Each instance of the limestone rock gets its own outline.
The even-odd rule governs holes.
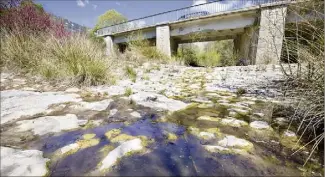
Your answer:
[[[287,125],[289,121],[289,120],[283,117],[279,117],[274,120],[275,122],[276,123],[281,126]]]
[[[204,147],[207,151],[212,152],[227,151],[231,151],[229,150],[231,149],[227,148],[221,146],[215,145],[205,145]]]
[[[224,125],[235,127],[247,126],[248,124],[247,122],[233,118],[229,117],[231,118],[226,118],[222,119],[220,123]]]
[[[294,132],[287,130],[283,133],[284,136],[289,137],[296,137],[297,136]]]
[[[25,87],[23,88],[22,89],[22,90],[27,91],[36,91],[37,89],[29,87]]]
[[[119,158],[121,158],[129,153],[133,151],[138,151],[142,149],[141,141],[139,138],[135,138],[137,139],[130,140],[123,143],[116,148],[110,152],[108,154],[103,160],[99,169],[102,170],[109,168],[114,165]]]
[[[10,90],[1,91],[1,124],[20,118],[22,116],[30,116],[45,112],[51,104],[57,104],[67,102],[77,102],[81,101],[78,94],[65,94],[61,92],[43,92],[43,93],[28,91]]]
[[[111,111],[110,109],[110,113],[109,116],[112,116],[116,114],[118,110],[116,109],[112,109]]]
[[[264,114],[262,113],[255,113],[252,115],[259,117],[259,118],[263,118],[264,116]]]
[[[60,149],[60,154],[62,155],[69,152],[80,148],[79,144],[77,143],[72,143],[74,144],[70,144],[61,148]]]
[[[205,139],[213,139],[217,137],[212,133],[208,132],[207,132],[201,132],[200,131],[199,136]]]
[[[113,100],[111,99],[107,99],[105,100],[104,100],[96,102],[82,102],[78,105],[73,106],[74,109],[82,110],[86,110],[101,111],[105,110]]]
[[[219,118],[207,116],[201,116],[196,119],[198,120],[204,120],[209,121],[218,122],[222,119]]]
[[[69,88],[65,90],[65,92],[72,93],[78,92],[81,90],[79,88],[73,87],[71,88]]]
[[[184,108],[188,105],[187,104],[181,101],[170,99],[162,95],[161,95],[154,93],[144,92],[140,92],[130,96],[131,100],[135,102],[137,104],[147,107],[163,111],[164,110],[172,111],[176,111]]]
[[[46,175],[47,171],[46,162],[50,160],[46,158],[43,158],[43,154],[41,151],[35,150],[20,150],[1,146],[1,171],[0,169],[1,176],[42,176]]]
[[[40,135],[42,135],[53,132],[59,132],[63,130],[67,130],[74,129],[79,127],[79,121],[76,115],[72,114],[68,114],[64,116],[47,116],[38,118],[31,120],[25,120],[19,121],[16,123],[20,125],[17,127],[19,132],[32,130],[35,134]]]
[[[250,123],[250,127],[254,128],[255,129],[267,129],[271,128],[267,122],[261,121],[254,121]]]
[[[231,135],[227,135],[225,138],[219,141],[218,140],[218,145],[222,146],[223,147],[227,147],[244,148],[252,148],[253,146],[253,144],[248,141],[244,139],[241,139]]]
[[[134,111],[131,113],[129,114],[134,117],[139,118],[141,117],[141,114],[135,111]]]

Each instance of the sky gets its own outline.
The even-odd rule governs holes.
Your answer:
[[[92,28],[96,23],[97,17],[102,14],[111,9],[115,9],[116,10],[125,16],[130,20],[167,11],[185,7],[192,6],[193,0],[118,0],[120,1],[114,0],[34,0],[38,3],[42,4],[45,10],[53,14],[67,19],[78,24],[88,27]]]

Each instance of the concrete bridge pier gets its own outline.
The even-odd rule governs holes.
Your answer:
[[[234,50],[233,50],[235,58],[238,59],[245,59],[249,61],[248,64],[253,64],[255,63],[256,47],[255,43],[256,43],[258,35],[257,37],[258,30],[257,32],[255,28],[256,27],[247,27],[249,28],[245,28],[244,33],[237,35],[235,39],[234,37]]]
[[[111,36],[106,36],[105,35],[104,40],[106,44],[106,55],[114,57],[115,55],[116,57],[115,49],[114,51],[114,46],[113,37]]]
[[[170,27],[167,25],[163,25],[165,26],[157,26],[156,29],[156,47],[158,51],[167,56],[170,57],[177,52],[178,44],[171,36],[170,33]]]
[[[280,62],[281,53],[284,34],[285,26],[285,21],[287,13],[287,8],[288,7],[285,6],[271,7],[263,9],[262,8],[259,23],[258,38],[257,42],[256,51],[255,64],[276,64]]]

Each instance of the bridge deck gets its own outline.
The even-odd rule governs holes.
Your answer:
[[[156,26],[160,24],[182,22],[190,20],[194,18],[209,17],[222,14],[228,12],[237,11],[242,9],[257,8],[264,6],[272,6],[284,4],[291,1],[275,0],[240,0],[238,1],[217,1],[204,4],[197,5],[174,10],[153,15],[137,19],[132,20],[122,23],[106,27],[98,30],[97,33],[98,36],[104,36],[116,34],[140,29],[145,28]]]

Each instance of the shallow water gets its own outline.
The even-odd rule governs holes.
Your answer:
[[[125,121],[125,115],[121,118],[121,122],[105,122],[100,126],[94,128],[84,129],[61,133],[51,136],[46,136],[42,137],[29,146],[44,152],[44,156],[51,159],[49,166],[51,176],[93,175],[122,176],[190,176],[241,176],[282,175],[294,176],[307,175],[297,168],[303,166],[287,154],[283,154],[283,147],[280,145],[273,145],[268,142],[272,140],[276,141],[280,140],[275,136],[262,133],[264,137],[270,136],[265,143],[256,142],[250,134],[251,130],[248,126],[240,127],[233,127],[222,125],[217,122],[205,120],[198,120],[198,116],[211,116],[221,118],[225,118],[229,116],[229,108],[216,104],[212,107],[206,108],[199,107],[200,104],[194,104],[186,109],[167,115],[165,121],[161,121],[161,115],[153,111],[136,120],[132,119]],[[113,143],[104,135],[107,131],[118,128],[121,129],[121,133],[133,136],[144,136],[154,141],[146,146],[146,151],[126,156],[118,160],[118,162],[106,172],[97,173],[98,164],[102,161],[107,154],[100,151],[105,147],[109,145],[117,147],[118,143]],[[220,132],[222,136],[231,135],[250,141],[254,146],[253,150],[245,153],[215,152],[209,152],[203,146],[212,144],[218,141],[202,139],[188,131],[189,126],[198,128],[203,131],[208,128],[219,128]],[[93,132],[100,141],[97,145],[78,150],[77,152],[59,157],[54,156],[55,152],[59,149],[65,146],[77,142],[85,134],[91,134]],[[148,112],[148,108],[137,107],[134,105],[123,105],[123,112],[130,108],[138,112]],[[165,133],[172,133],[177,135],[177,141],[168,140]],[[120,119],[121,114],[117,114],[112,118],[115,120]],[[261,110],[263,106],[255,106],[257,109]],[[120,108],[119,104],[115,104],[114,108]],[[254,106],[250,106],[254,110]]]

